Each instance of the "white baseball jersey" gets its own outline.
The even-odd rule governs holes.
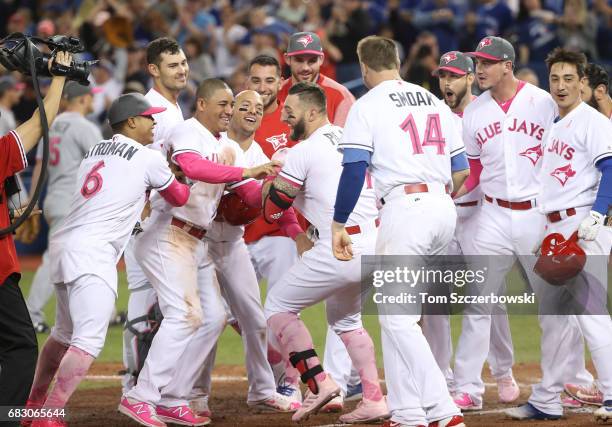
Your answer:
[[[279,176],[302,187],[293,204],[310,223],[316,227],[320,236],[326,236],[330,234],[338,185],[342,171],[342,156],[338,151],[338,144],[342,136],[342,128],[329,124],[318,129],[307,138],[289,150]],[[374,221],[378,215],[375,193],[368,176],[365,183],[358,201],[346,224],[347,226],[365,224]]]
[[[490,197],[513,201],[522,201],[534,199],[538,193],[538,176],[541,165],[542,144],[545,131],[550,128],[557,113],[557,108],[549,93],[526,82],[512,100],[506,114],[487,90],[466,107],[463,119],[463,139],[468,157],[474,159],[480,159],[483,169],[480,178],[480,184],[483,192]]]
[[[544,213],[561,210],[573,207],[591,206],[595,200],[601,176],[600,171],[594,166],[598,161],[612,156],[612,123],[596,110],[584,103],[581,104],[551,126],[550,131],[546,133],[543,148],[543,162],[540,174],[540,190],[538,201]]]
[[[343,138],[339,145],[340,149],[349,148],[363,149],[372,152],[371,164],[370,168],[375,179],[375,190],[378,198],[383,197],[396,186],[411,183],[426,183],[448,185],[452,183],[450,158],[464,151],[464,146],[450,108],[424,88],[401,80],[389,80],[381,83],[372,89],[352,106],[345,125]]]
[[[109,270],[109,264],[116,264],[125,248],[132,230],[142,211],[146,197],[146,191],[151,189],[162,190],[169,186],[174,178],[165,160],[160,153],[146,148],[130,138],[117,134],[110,139],[99,142],[91,148],[80,165],[77,177],[77,187],[71,203],[72,209],[57,230],[51,237],[50,251],[58,256],[52,268],[52,283],[67,283],[86,273],[95,274],[103,278],[109,285],[116,284],[116,270]]]
[[[216,161],[219,152],[229,149],[235,152],[235,166],[245,167],[246,163],[243,151],[237,143],[223,136],[218,139],[195,118],[191,118],[175,126],[169,136],[167,147],[173,152],[173,157],[185,153],[195,153],[211,161]],[[191,193],[187,204],[182,207],[172,209],[173,216],[205,229],[209,229],[215,215],[221,197],[227,184],[213,184],[196,181],[191,188]],[[227,185],[227,189],[234,189],[250,180],[243,180],[238,182]],[[154,208],[159,204],[155,203]]]
[[[477,185],[473,190],[466,194],[461,197],[453,199],[456,205],[457,204],[471,202],[481,200],[483,196],[482,191],[480,185]],[[455,120],[455,124],[459,134],[462,134],[463,128],[462,116],[456,114],[452,114]]]
[[[209,240],[216,242],[226,242],[239,240],[244,236],[244,226],[233,226],[225,222],[213,221],[211,226],[206,235]],[[243,151],[247,168],[248,167],[255,167],[269,162],[270,161],[264,153],[260,146],[257,142],[253,141],[247,150]],[[221,133],[222,137],[232,140],[225,133]]]
[[[145,96],[152,106],[159,107],[166,107],[166,110],[153,116],[156,122],[154,130],[154,142],[148,147],[160,151],[165,155],[167,151],[166,147],[168,138],[172,129],[175,125],[184,121],[183,115],[179,105],[171,102],[152,87]]]

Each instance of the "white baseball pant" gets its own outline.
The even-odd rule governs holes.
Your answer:
[[[154,211],[146,224],[145,231],[136,236],[135,246],[137,259],[156,292],[164,319],[153,341],[136,386],[127,393],[127,397],[154,405],[175,406],[188,404],[185,396],[168,393],[164,391],[182,370],[181,358],[196,333],[202,328],[221,328],[226,319],[221,304],[214,299],[215,291],[209,279],[208,286],[198,286],[203,279],[199,271],[207,257],[207,244],[183,230],[171,225],[171,214]],[[210,308],[203,317],[201,301],[203,287],[214,297],[209,301]],[[207,347],[198,350],[209,352],[212,343]],[[162,393],[170,397],[162,400]]]
[[[117,296],[109,284],[97,275],[84,274],[72,282],[65,284],[56,284],[56,313],[55,324],[51,332],[51,336],[60,343],[76,347],[97,358],[104,345],[109,322]]]
[[[587,255],[587,261],[583,270],[572,284],[566,286],[572,294],[577,295],[579,290],[588,292],[581,295],[581,299],[595,305],[590,307],[596,313],[608,313],[606,308],[608,280],[608,259],[612,245],[612,228],[603,226],[594,241],[579,240],[579,244],[584,250]],[[599,387],[603,394],[604,400],[612,400],[612,321],[609,314],[597,315],[585,314],[574,316],[590,350],[592,360],[597,372]],[[532,387],[532,391],[529,402],[537,408],[547,413],[556,414],[562,413],[563,409],[560,400],[560,394],[567,379],[566,375],[567,370],[558,369],[545,371],[540,382]],[[547,234],[557,232],[568,238],[577,230],[581,221],[589,215],[590,207],[576,208],[576,215],[565,218],[555,223],[547,223]],[[570,353],[556,351],[550,355],[548,363],[562,367],[568,365],[567,357]],[[582,345],[571,349],[572,352],[580,354],[584,360]]]
[[[551,292],[556,292],[532,271],[536,260],[531,252],[542,235],[546,218],[535,208],[527,210],[513,210],[485,201],[478,214],[479,226],[473,238],[474,253],[481,255],[492,255],[489,259],[486,285],[481,294],[498,293],[503,289],[505,278],[517,259],[525,271],[530,285],[540,303],[552,299]],[[484,391],[484,384],[481,377],[482,368],[489,352],[491,324],[490,308],[472,304],[466,310],[463,317],[462,332],[456,349],[454,377],[456,391],[470,394],[475,404],[481,404]],[[555,376],[555,372],[565,369],[563,365],[553,365],[554,353],[570,354],[581,342],[581,335],[574,317],[551,315],[540,315],[539,320],[542,331],[541,344],[542,357],[541,366],[544,376]],[[583,360],[580,365],[572,367],[575,375],[586,371]]]
[[[433,421],[460,414],[447,389],[445,379],[418,324],[420,314],[409,315],[387,314],[389,309],[384,303],[378,305],[387,392],[387,400],[393,421],[409,425],[425,425]],[[453,236],[456,220],[456,210],[451,198],[445,194],[431,192],[406,195],[401,192],[397,190],[392,190],[392,197],[387,197],[381,211],[381,225],[376,246],[376,255],[433,255],[442,254]]]

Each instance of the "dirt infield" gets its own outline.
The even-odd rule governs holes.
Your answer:
[[[243,377],[245,373],[244,368],[235,366],[218,366],[213,373],[217,379],[213,384],[211,407],[213,414],[213,425],[222,427],[237,426],[268,427],[293,425],[288,414],[255,414],[248,409],[245,401],[247,389],[246,381],[237,377]],[[115,379],[106,387],[79,390],[72,399],[68,409],[70,427],[85,426],[89,427],[110,426],[125,427],[138,425],[126,417],[117,413],[116,409],[121,393],[119,382]],[[476,414],[466,414],[466,423],[469,427],[518,426],[532,427],[581,426],[593,426],[594,422],[591,414],[582,409],[577,412],[566,412],[566,417],[559,421],[533,422],[508,421],[500,411],[509,406],[498,404],[496,396],[496,386],[488,386],[483,410]],[[528,384],[534,383],[540,374],[536,365],[516,365],[514,374],[521,385],[521,396],[518,402],[525,401],[530,391]],[[327,426],[336,425],[338,414],[322,414],[312,417],[304,426]],[[95,364],[91,374],[95,376],[104,375],[116,375],[121,368],[120,364]],[[352,409],[357,402],[348,403],[345,409]],[[490,377],[485,376],[485,383],[494,383]]]

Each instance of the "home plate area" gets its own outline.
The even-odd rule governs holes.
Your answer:
[[[91,371],[85,387],[77,391],[68,406],[68,424],[72,427],[86,427],[113,426],[121,427],[138,426],[134,422],[116,411],[121,393],[120,378],[117,374],[122,368],[120,364],[112,363],[97,363]],[[221,365],[215,368],[210,406],[213,414],[211,425],[222,427],[237,426],[262,427],[292,426],[290,414],[264,413],[255,413],[246,406],[247,384],[244,367]],[[534,427],[581,426],[593,426],[594,422],[591,413],[595,407],[586,407],[566,411],[563,419],[555,421],[518,421],[507,419],[502,412],[511,405],[497,404],[497,394],[495,382],[489,375],[484,376],[487,388],[483,410],[475,412],[465,413],[467,427],[493,427],[516,426]],[[521,387],[521,395],[516,404],[524,403],[528,397],[531,389],[530,385],[537,381],[539,374],[539,367],[534,364],[515,364],[514,374]],[[317,414],[301,425],[323,427],[340,426],[344,425],[337,422],[339,414]],[[344,411],[350,411],[356,406],[357,402],[346,402]]]

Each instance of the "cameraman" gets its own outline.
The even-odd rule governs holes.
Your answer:
[[[18,285],[20,279],[19,266],[12,234],[0,235],[0,406],[24,406],[33,380],[38,352],[36,336],[22,293]],[[0,229],[10,226],[5,180],[27,166],[26,153],[35,146],[42,136],[42,129],[40,121],[40,114],[37,109],[30,119],[6,135],[0,137]],[[49,126],[56,117],[66,77],[62,76],[54,76],[44,101],[44,105]],[[73,54],[59,51],[53,61],[49,61],[49,70],[54,61],[61,65],[70,66]]]

